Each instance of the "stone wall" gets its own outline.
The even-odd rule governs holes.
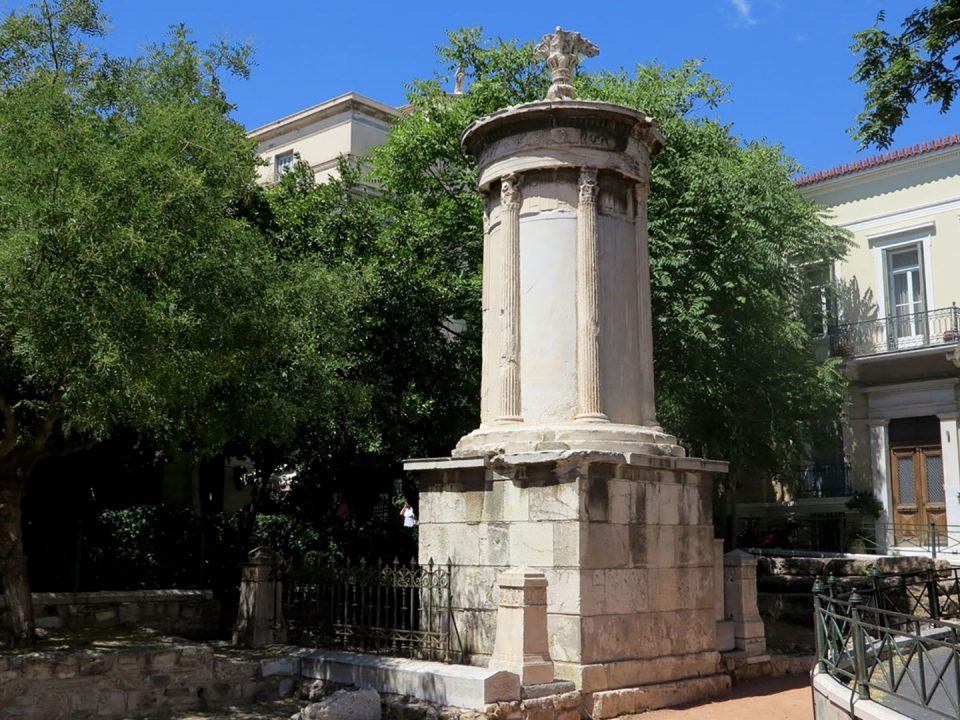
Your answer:
[[[289,659],[261,660],[222,654],[207,646],[163,646],[151,648],[140,647],[115,651],[89,651],[39,652],[17,655],[0,656],[0,717],[27,720],[84,720],[90,718],[120,718],[128,714],[197,708],[278,698],[293,692],[298,665]]]
[[[51,630],[75,630],[126,627],[145,627],[164,633],[187,637],[209,636],[217,630],[219,622],[219,603],[209,590],[149,590],[145,591],[123,591],[68,593],[33,593],[36,627]],[[5,618],[5,601],[0,594],[0,618]]]

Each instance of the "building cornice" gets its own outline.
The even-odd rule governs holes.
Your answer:
[[[330,117],[349,111],[357,111],[385,122],[390,123],[402,115],[402,111],[356,93],[351,92],[290,115],[249,131],[247,135],[260,143],[295,130],[301,129]]]

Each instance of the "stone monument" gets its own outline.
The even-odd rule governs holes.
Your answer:
[[[656,422],[647,224],[650,160],[665,143],[652,117],[612,103],[574,100],[571,78],[581,54],[594,56],[599,50],[578,34],[558,29],[536,48],[553,73],[547,100],[507,108],[475,122],[462,134],[463,149],[477,158],[484,211],[482,394],[480,426],[460,440],[451,457],[406,461],[420,484],[420,558],[451,559],[456,566],[453,591],[457,631],[472,662],[487,663],[496,643],[497,578],[509,568],[530,567],[546,575],[549,654],[559,678],[576,682],[591,717],[604,718],[704,697],[729,688],[729,678],[719,673],[716,639],[714,549],[711,498],[715,475],[726,472],[726,463],[686,457],[683,448]]]

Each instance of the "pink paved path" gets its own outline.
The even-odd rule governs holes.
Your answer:
[[[743,681],[735,685],[732,693],[713,702],[691,706],[660,710],[630,717],[639,720],[812,720],[813,716],[810,677],[794,675]]]

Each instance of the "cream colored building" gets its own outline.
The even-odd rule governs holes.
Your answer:
[[[871,490],[884,506],[877,539],[888,547],[929,546],[933,536],[939,548],[960,543],[960,455],[958,451],[958,414],[960,410],[960,329],[957,305],[960,300],[960,136],[954,136],[803,177],[796,182],[805,196],[829,210],[835,223],[851,231],[854,243],[846,258],[831,267],[810,268],[811,285],[822,287],[822,309],[815,322],[822,324],[821,348],[842,357],[850,385],[848,411],[843,430],[842,455],[833,459],[842,472],[832,473],[814,470],[807,480],[814,497],[807,501],[808,510],[843,510],[845,498],[827,497]],[[837,290],[829,290],[831,278]]]
[[[355,93],[348,93],[249,131],[248,136],[258,141],[258,154],[268,162],[260,168],[260,182],[265,185],[272,184],[293,165],[297,156],[311,165],[318,182],[323,182],[336,173],[338,160],[341,155],[350,158],[368,156],[373,148],[383,143],[394,120],[401,114],[400,110]]]

